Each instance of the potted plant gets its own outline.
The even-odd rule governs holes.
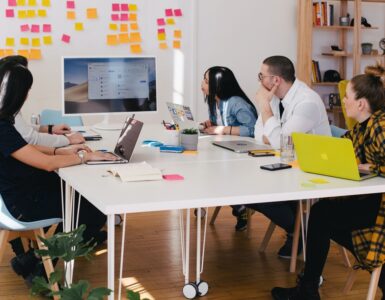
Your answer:
[[[187,129],[183,129],[181,133],[181,146],[183,146],[185,150],[197,150],[198,140],[198,130],[194,128],[191,128]]]

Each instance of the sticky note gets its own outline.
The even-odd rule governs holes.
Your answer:
[[[43,36],[43,43],[46,45],[51,45],[52,43],[52,37],[50,36]]]
[[[160,28],[159,30],[158,28],[158,34],[161,33],[165,33],[165,29],[164,28]]]
[[[173,10],[171,9],[165,9],[165,14],[167,17],[172,16],[173,16]]]
[[[141,37],[140,32],[134,32],[130,34],[130,42],[132,43],[141,42]]]
[[[310,179],[309,181],[315,184],[326,184],[330,182],[322,178],[312,178],[314,179]]]
[[[43,32],[47,33],[52,31],[51,25],[49,24],[43,24]]]
[[[97,8],[88,8],[87,11],[87,18],[90,19],[97,19],[98,17]]]
[[[119,34],[119,42],[122,43],[129,43],[130,41],[128,33],[122,33],[124,34]]]
[[[133,30],[139,30],[139,28],[138,23],[130,23],[130,29]]]
[[[119,3],[112,3],[112,11],[120,11],[120,7]]]
[[[75,11],[67,11],[67,18],[68,20],[72,20],[76,19],[76,15]]]
[[[12,9],[6,9],[5,14],[6,12],[6,17],[9,18],[13,18],[14,16],[14,10]]]
[[[20,49],[17,51],[18,55],[22,56],[28,59],[29,57],[29,51],[25,49]]]
[[[5,56],[4,51],[5,53],[4,49],[0,49],[0,57],[4,57]]]
[[[189,155],[196,155],[198,152],[195,150],[186,150],[182,152],[184,153],[182,154]]]
[[[23,19],[27,17],[27,11],[23,10],[19,10],[18,13],[18,18]]]
[[[46,11],[47,10],[41,9],[39,10],[38,11],[38,16],[41,17],[46,17],[47,14]]]
[[[21,37],[20,40],[20,44],[23,45],[29,45],[29,38],[25,37]]]
[[[141,45],[140,44],[136,44],[134,45],[130,45],[130,49],[132,53],[137,54],[142,53]]]
[[[298,160],[294,160],[296,161],[293,161],[289,163],[288,164],[292,166],[294,168],[299,168],[299,165]]]
[[[128,21],[129,18],[127,13],[123,13],[121,14],[120,15],[120,20],[123,21]]]
[[[180,9],[175,9],[174,12],[174,16],[179,17],[183,16],[182,15],[182,10]]]
[[[35,10],[27,10],[27,17],[32,18],[33,18],[37,15],[36,14]]]
[[[13,6],[17,6],[17,1],[15,0],[8,0],[8,6],[12,7]]]
[[[4,52],[4,56],[7,56],[14,55],[14,53],[15,53],[13,49],[5,49]]]
[[[112,30],[116,31],[117,29],[118,31],[118,24],[114,23],[110,23],[109,25],[109,29]]]
[[[157,24],[160,26],[164,26],[166,24],[164,19],[162,18],[158,18],[157,20]]]
[[[31,29],[30,28],[28,24],[24,24],[20,26],[21,33],[22,32],[27,32]]]
[[[120,31],[123,32],[128,32],[128,24],[121,24],[120,27]]]
[[[159,48],[162,49],[167,49],[168,48],[167,43],[163,42],[159,43]]]
[[[107,35],[107,45],[114,46],[114,45],[118,45],[118,40],[117,35]]]
[[[83,31],[84,29],[83,23],[79,22],[78,22],[74,24],[74,27],[76,31]]]
[[[6,38],[6,46],[11,47],[15,46],[15,42],[14,38]]]
[[[129,4],[129,11],[137,11],[137,5],[135,4]]]
[[[47,7],[51,6],[50,5],[50,0],[42,0],[42,6]]]
[[[17,5],[20,6],[25,6],[26,5],[26,1],[24,0],[17,0]]]
[[[36,6],[37,5],[37,1],[35,0],[28,0],[28,5],[31,6]]]
[[[167,18],[166,20],[166,24],[169,25],[174,25],[175,24],[175,20],[172,18]]]
[[[35,47],[40,47],[40,38],[32,38],[32,46]]]
[[[163,179],[171,181],[184,180],[184,177],[178,174],[166,174],[162,176],[163,178]]]
[[[178,40],[174,40],[173,43],[173,48],[176,49],[180,49],[181,47],[181,42]]]
[[[32,25],[31,26],[31,32],[35,33],[39,33],[40,31],[40,26],[36,24]]]
[[[308,188],[312,188],[316,187],[316,185],[310,182],[301,182],[301,187]]]
[[[120,5],[120,10],[123,11],[129,11],[129,7],[127,3],[124,3]]]
[[[66,4],[67,9],[75,9],[75,1],[67,1]]]
[[[166,39],[166,34],[164,33],[158,33],[158,40],[161,41],[165,41]]]
[[[70,41],[71,37],[69,35],[65,34],[63,34],[61,40],[65,43],[70,43]]]
[[[174,30],[174,38],[179,38],[179,40],[182,36],[182,31],[180,30]]]
[[[111,20],[114,21],[119,21],[119,14],[111,14]]]
[[[129,20],[132,22],[136,22],[137,20],[137,14],[135,13],[130,13],[129,16]]]
[[[41,54],[41,50],[39,49],[32,49],[30,50],[29,59],[34,60],[40,60],[42,58]]]

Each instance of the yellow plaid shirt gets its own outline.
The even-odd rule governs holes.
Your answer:
[[[358,163],[367,163],[371,164],[370,169],[379,175],[385,176],[385,111],[379,110],[372,114],[368,121],[366,127],[359,123],[354,126],[352,130],[347,132],[344,137],[352,140]],[[383,194],[375,225],[369,228],[357,230],[352,232],[352,238],[355,252],[358,259],[359,267],[370,270],[380,266],[385,262],[385,194]]]

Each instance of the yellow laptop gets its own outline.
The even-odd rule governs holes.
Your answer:
[[[300,169],[306,172],[330,176],[358,181],[376,176],[376,174],[370,173],[363,173],[359,171],[352,143],[349,139],[301,133],[293,133],[292,135],[295,149]]]

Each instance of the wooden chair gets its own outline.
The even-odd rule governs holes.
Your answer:
[[[382,266],[378,267],[378,268],[374,269],[371,275],[368,292],[367,295],[366,300],[374,300],[375,298],[376,293],[378,285],[379,278],[381,273]],[[352,288],[353,285],[357,275],[357,270],[351,269],[347,281],[343,290],[344,295],[345,294],[349,293]]]

